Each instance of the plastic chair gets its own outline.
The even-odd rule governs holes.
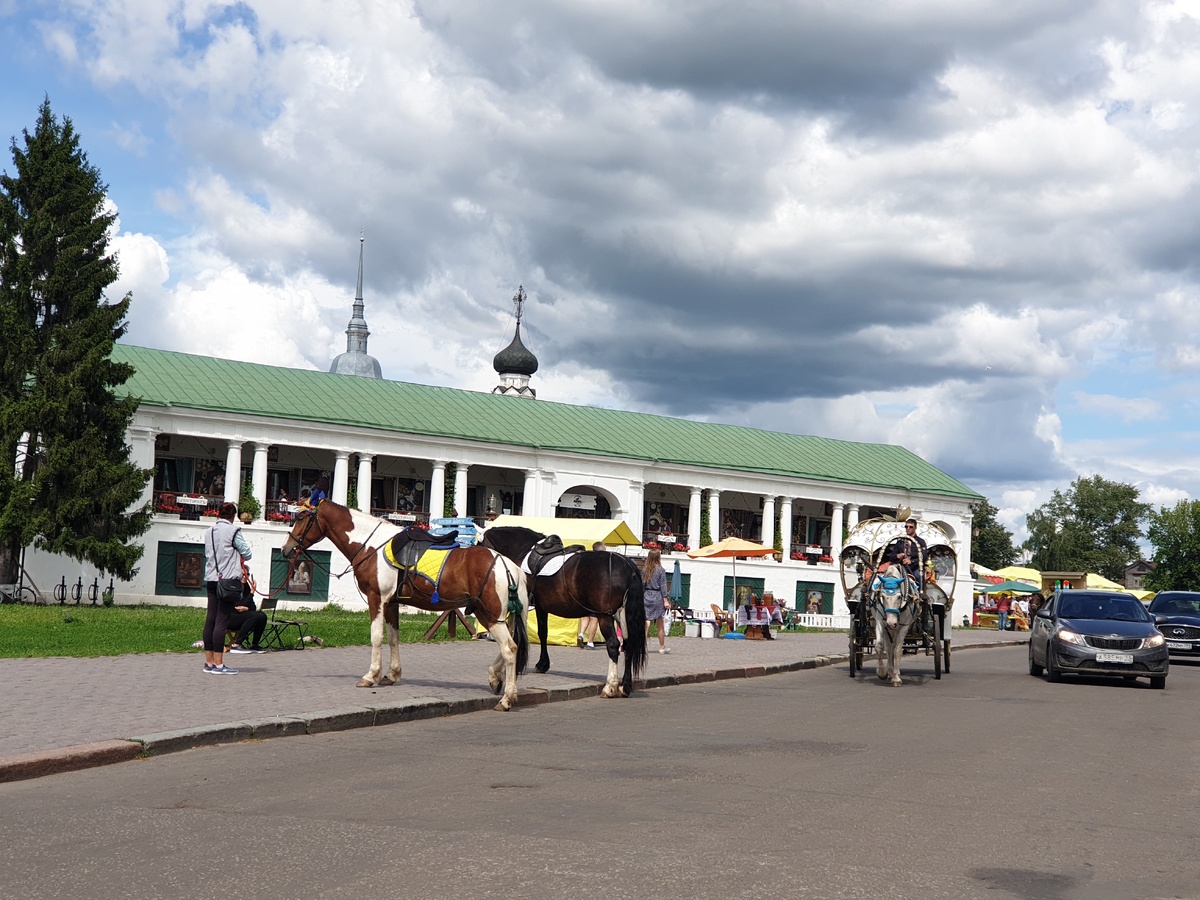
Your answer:
[[[716,636],[720,638],[722,627],[731,632],[735,631],[734,619],[731,613],[727,612],[715,604],[710,604],[714,618]]]

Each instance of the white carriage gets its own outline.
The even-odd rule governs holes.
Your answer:
[[[862,667],[864,657],[879,653],[882,668],[882,648],[877,646],[876,616],[884,612],[896,612],[911,603],[908,614],[911,621],[903,637],[903,653],[932,655],[936,680],[950,669],[950,643],[946,629],[957,571],[957,557],[948,535],[938,525],[918,520],[915,535],[907,536],[904,519],[877,518],[861,522],[850,531],[840,553],[841,577],[851,615],[849,636],[850,674],[853,678]],[[876,578],[884,561],[892,562],[888,573],[903,572],[904,577]],[[895,561],[901,548],[916,551],[903,565]]]

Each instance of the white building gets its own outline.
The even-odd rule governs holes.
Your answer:
[[[158,510],[144,541],[146,553],[133,581],[115,584],[117,603],[204,603],[196,568],[209,518],[221,500],[237,500],[241,482],[249,481],[263,515],[243,529],[255,552],[251,568],[261,586],[279,587],[287,569],[278,554],[288,528],[286,508],[306,487],[328,472],[333,500],[401,521],[439,517],[445,506],[481,522],[498,513],[623,519],[635,533],[669,546],[697,546],[704,517],[714,541],[731,533],[787,549],[782,561],[738,560],[738,588],[769,591],[799,609],[818,591],[824,613],[845,611],[836,563],[818,557],[836,558],[842,534],[859,520],[909,506],[917,517],[937,523],[955,540],[960,560],[970,559],[971,507],[981,495],[899,446],[841,441],[531,399],[531,392],[482,393],[323,372],[289,369],[119,345],[114,356],[137,369],[127,388],[142,400],[127,434],[135,462],[157,471],[143,498]],[[690,605],[701,608],[730,601],[733,570],[729,560],[692,560],[679,551],[663,555],[668,572],[679,558]],[[335,602],[351,608],[363,605],[343,558],[327,544],[315,548],[330,572],[315,571],[309,593],[300,585],[282,596],[296,606]],[[57,584],[92,586],[96,573],[71,561],[30,551],[26,565],[44,593]],[[969,607],[972,583],[964,563],[954,592],[960,609]]]

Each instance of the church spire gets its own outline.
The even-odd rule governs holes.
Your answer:
[[[526,295],[523,286],[519,286],[517,294],[512,298],[515,306],[516,328],[512,342],[495,356],[493,364],[501,379],[501,383],[493,389],[493,393],[536,399],[536,391],[529,386],[530,376],[538,370],[538,362],[536,356],[523,345],[520,335],[520,327]]]
[[[380,364],[367,351],[368,338],[370,333],[364,315],[363,283],[365,234],[360,231],[360,249],[356,293],[352,309],[352,314],[346,330],[347,342],[346,352],[336,357],[331,366],[330,372],[376,378],[382,377]]]

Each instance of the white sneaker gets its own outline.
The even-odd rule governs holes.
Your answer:
[[[661,654],[669,654],[672,650],[668,647],[661,647],[658,652]]]

